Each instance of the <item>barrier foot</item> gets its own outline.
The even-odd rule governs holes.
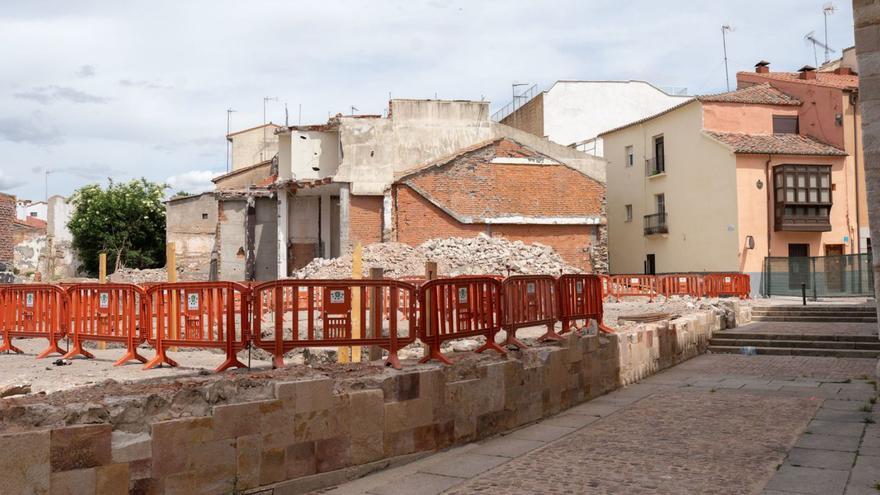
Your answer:
[[[273,356],[273,369],[279,368],[283,368],[285,366],[283,358],[283,355],[277,355]]]
[[[58,341],[50,340],[50,344],[48,348],[47,348],[38,355],[37,355],[36,359],[40,359],[48,357],[49,355],[57,353],[63,356],[67,353],[58,346]]]
[[[507,338],[505,342],[505,347],[515,347],[518,349],[524,349],[528,347],[515,336],[515,332],[511,332],[507,334]]]
[[[234,367],[239,368],[246,368],[246,366],[233,355],[229,357],[219,366],[215,369],[215,373],[218,373]]]
[[[492,337],[489,337],[484,345],[480,347],[473,352],[477,353],[481,353],[487,350],[493,350],[503,355],[507,355],[507,351],[496,343]]]
[[[396,352],[390,352],[385,362],[385,366],[391,367],[394,369],[398,370],[402,369],[402,367],[398,356]]]
[[[145,364],[148,360],[144,357],[138,354],[136,350],[129,350],[126,354],[115,362],[114,362],[113,366],[120,366],[125,364],[130,361],[135,360]]]
[[[81,355],[86,358],[93,359],[94,355],[84,350],[80,342],[75,342],[74,346],[67,353],[62,356],[62,359],[71,359],[76,356]]]
[[[562,341],[564,338],[555,331],[555,325],[547,325],[547,331],[540,337],[538,339],[539,342],[554,341]]]
[[[164,349],[160,349],[155,357],[147,362],[143,368],[145,370],[151,369],[159,367],[163,364],[167,364],[171,367],[177,367],[178,363],[166,355]]]
[[[453,365],[452,361],[442,354],[442,353],[437,345],[436,349],[434,346],[430,346],[428,355],[419,360],[419,364],[423,364],[435,359],[446,365]]]
[[[601,322],[597,322],[597,326],[598,330],[604,333],[615,333],[614,330],[607,326],[603,323]]]
[[[22,354],[23,352],[22,350],[16,347],[12,344],[11,340],[5,340],[2,346],[0,346],[0,352],[7,352],[5,353],[12,352],[18,354]]]

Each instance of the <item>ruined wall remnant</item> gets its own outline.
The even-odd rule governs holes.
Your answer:
[[[14,257],[13,224],[16,217],[16,197],[9,195],[0,192],[0,264],[11,267]],[[0,271],[4,271],[1,266]]]
[[[172,199],[166,202],[166,236],[167,242],[174,242],[178,266],[197,279],[207,279],[210,269],[211,254],[215,248],[215,234],[217,229],[218,203],[212,192],[199,195]]]

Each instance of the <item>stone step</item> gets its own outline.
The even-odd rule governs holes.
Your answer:
[[[800,304],[794,305],[783,305],[763,306],[759,305],[753,306],[753,310],[779,311],[798,310],[821,311],[837,312],[840,311],[867,311],[874,312],[876,311],[875,306],[871,305],[823,305],[809,302],[806,306]]]
[[[804,356],[832,357],[847,358],[866,358],[875,359],[880,357],[880,350],[833,349],[825,348],[796,348],[774,347],[754,347],[754,353],[761,355],[781,355]],[[708,350],[714,353],[739,354],[743,354],[741,347],[735,346],[719,346],[709,345]]]
[[[712,338],[740,340],[789,340],[812,341],[832,341],[855,342],[862,342],[869,343],[880,342],[877,335],[856,335],[836,334],[832,333],[829,327],[829,333],[825,334],[806,334],[784,333],[760,333],[736,330],[716,332]]]
[[[780,340],[756,339],[740,339],[718,338],[713,337],[709,343],[710,345],[734,347],[750,346],[753,347],[773,347],[806,348],[847,349],[874,350],[880,350],[880,340],[869,342],[837,341],[819,340],[794,340],[790,339]]]
[[[765,316],[752,314],[752,321],[759,322],[815,322],[838,323],[876,323],[878,319],[874,316],[815,316],[811,315],[807,316],[782,315],[778,316]]]
[[[804,308],[769,309],[765,308],[753,308],[752,310],[753,314],[766,314],[770,315],[781,314],[815,314],[819,315],[830,314],[834,315],[841,314],[866,315],[876,315],[876,311],[874,309],[862,310],[851,309],[839,310],[817,309],[808,309],[809,307]]]

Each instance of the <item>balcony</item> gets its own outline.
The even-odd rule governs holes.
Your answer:
[[[646,166],[646,177],[651,177],[663,174],[665,174],[665,161],[662,156],[659,161],[657,158],[651,158],[645,160]]]
[[[668,234],[667,215],[664,211],[663,213],[658,213],[644,216],[644,235]]]

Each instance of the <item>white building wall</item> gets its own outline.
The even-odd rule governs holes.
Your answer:
[[[544,93],[544,133],[552,141],[566,146],[578,142],[594,138],[600,133],[660,112],[670,107],[686,101],[688,97],[668,95],[651,84],[641,81],[558,81]],[[596,143],[595,152],[596,156],[604,156],[603,144],[600,138]]]
[[[48,210],[46,202],[40,201],[31,203],[19,202],[16,206],[16,215],[19,220],[24,220],[28,217],[34,217],[47,222],[48,214]]]

